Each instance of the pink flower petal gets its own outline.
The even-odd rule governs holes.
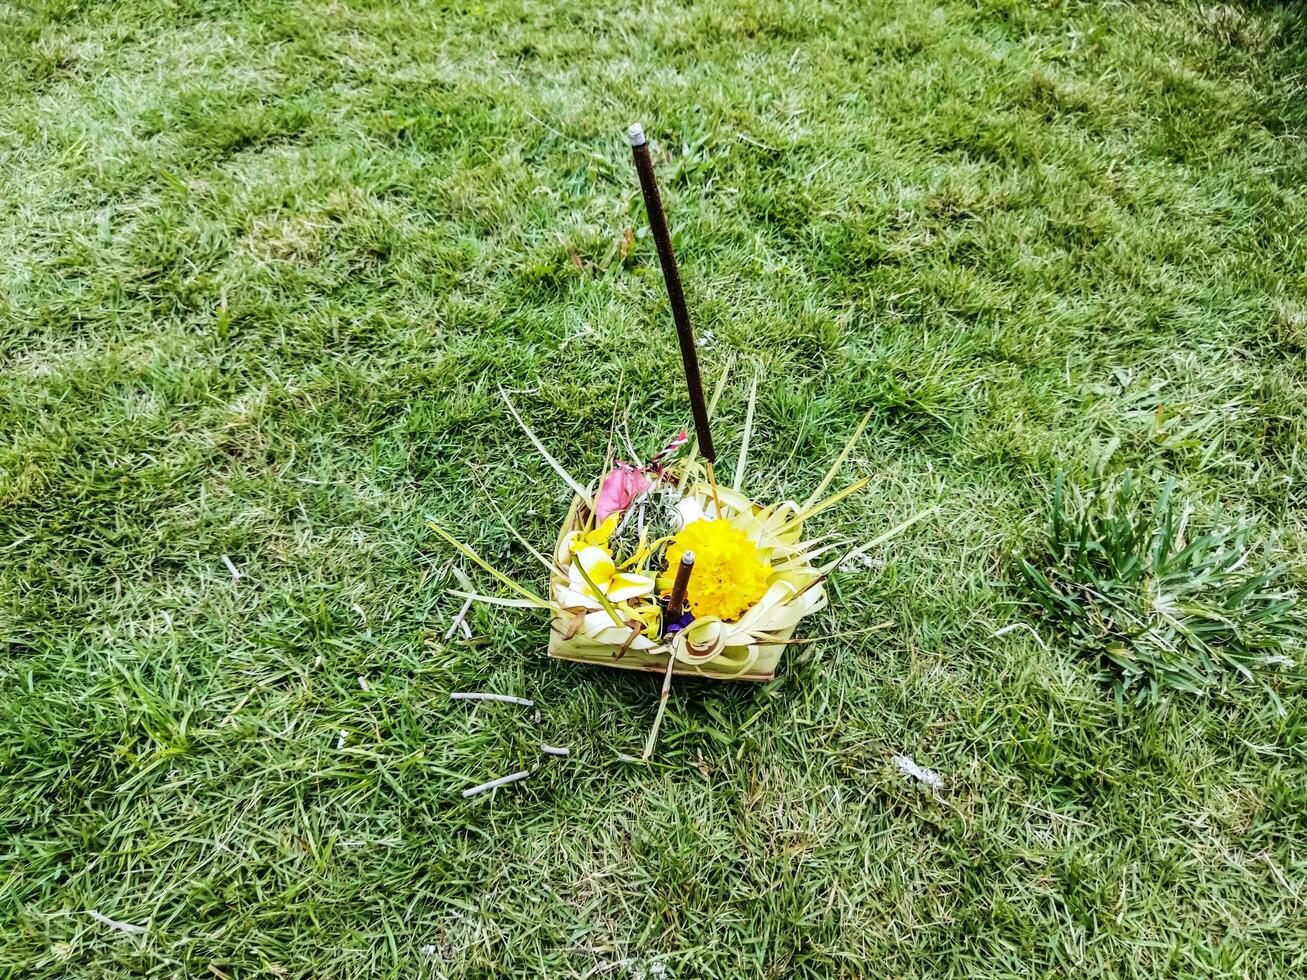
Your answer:
[[[618,460],[617,465],[603,480],[596,502],[596,519],[600,524],[613,513],[622,511],[646,492],[652,485],[640,469]]]

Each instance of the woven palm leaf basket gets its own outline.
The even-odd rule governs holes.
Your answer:
[[[554,550],[555,566],[550,575],[551,594],[558,607],[550,622],[549,655],[560,659],[662,673],[673,656],[673,673],[725,680],[767,681],[773,678],[782,653],[801,619],[825,607],[824,573],[814,566],[801,538],[802,521],[792,501],[773,508],[762,508],[734,489],[718,488],[715,502],[711,485],[696,481],[684,488],[681,510],[726,521],[742,531],[769,565],[762,594],[732,622],[710,614],[692,619],[688,626],[662,636],[656,628],[659,598],[656,577],[636,571],[628,588],[644,585],[638,579],[653,580],[647,614],[641,615],[641,604],[624,603],[628,617],[610,615],[586,583],[579,563],[587,558],[584,547],[574,554],[573,544],[595,525],[593,511],[580,496],[575,497]],[[692,577],[689,596],[694,597]],[[653,566],[660,563],[650,554]]]
[[[432,521],[433,530],[512,592],[509,596],[460,589],[454,595],[495,605],[546,610],[550,618],[549,655],[558,659],[628,669],[729,680],[770,681],[802,620],[826,607],[825,579],[838,565],[875,548],[926,514],[922,513],[862,544],[835,533],[805,538],[805,523],[867,485],[865,477],[823,498],[863,431],[860,424],[808,501],[761,505],[734,486],[718,486],[704,478],[704,464],[693,457],[667,459],[667,449],[644,467],[617,460],[594,487],[581,486],[550,453],[504,394],[509,410],[543,458],[575,492],[551,554],[542,554],[510,526],[510,530],[540,561],[548,575],[547,597],[506,575]],[[678,558],[693,548],[699,555],[685,592],[684,612],[672,619],[667,608]],[[742,450],[735,470],[742,478],[747,454]],[[755,387],[743,444],[747,447]]]

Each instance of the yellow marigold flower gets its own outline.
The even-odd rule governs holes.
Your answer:
[[[725,519],[711,520],[701,519],[687,524],[673,539],[666,549],[667,569],[675,570],[682,554],[687,550],[694,552],[695,562],[687,590],[687,602],[695,617],[714,616],[726,622],[736,619],[765,594],[771,569],[764,552],[742,531]],[[674,571],[659,578],[659,588],[664,595],[670,592],[674,579]]]

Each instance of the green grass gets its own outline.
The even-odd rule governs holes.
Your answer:
[[[1299,584],[1307,561],[1307,197],[1307,22],[1295,5],[972,0],[851,4],[733,0],[672,5],[164,0],[0,2],[0,895],[0,976],[185,977],[1298,976],[1306,971],[1307,710],[1301,688],[1244,686],[1148,708],[1124,704],[1026,598],[1014,554],[1040,547],[1056,473],[1152,473],[1210,512],[1265,529],[1259,546]],[[872,421],[851,466],[874,482],[826,525],[878,530],[934,504],[940,510],[835,582],[820,634],[892,621],[891,628],[801,649],[771,686],[677,684],[654,766],[631,765],[654,713],[658,679],[547,661],[539,615],[476,608],[472,642],[447,643],[451,554],[421,522],[429,513],[513,574],[535,576],[532,560],[482,503],[488,486],[524,534],[548,544],[567,507],[566,490],[528,446],[496,396],[501,384],[574,473],[600,466],[615,402],[629,400],[633,437],[649,449],[687,420],[668,313],[623,134],[639,118],[650,132],[709,376],[731,352],[766,369],[751,452],[757,495],[806,495],[865,411]],[[516,768],[541,738],[573,750],[524,784],[464,802],[458,790]],[[545,706],[541,727],[516,708],[448,703],[459,688],[529,695]],[[718,443],[733,460],[748,387],[741,379],[724,395]],[[933,795],[894,768],[899,752],[944,775]],[[147,927],[125,934],[88,913]]]
[[[1303,678],[1297,658],[1307,632],[1307,619],[1284,569],[1267,562],[1268,547],[1252,543],[1267,536],[1264,528],[1254,523],[1223,524],[1175,498],[1175,479],[1156,489],[1126,473],[1118,483],[1068,493],[1062,475],[1056,480],[1046,554],[1021,561],[1023,577],[1032,599],[1072,638],[1075,648],[1102,663],[1105,676],[1141,704],[1163,702],[1176,691],[1201,696],[1259,680],[1269,685],[1287,675],[1295,684]]]

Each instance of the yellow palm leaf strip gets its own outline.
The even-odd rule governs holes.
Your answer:
[[[810,565],[820,556],[834,550],[844,547],[849,544],[851,539],[843,538],[815,548],[814,548],[790,559],[791,562],[796,562],[801,565]],[[780,567],[779,562],[775,567]]]
[[[634,565],[638,566],[646,559],[658,551],[657,550],[673,540],[674,535],[668,535],[657,539],[650,543],[640,546],[632,556],[617,565],[618,569],[625,570]]]
[[[621,617],[612,603],[608,598],[597,586],[587,573],[582,563],[575,556],[572,563],[603,608],[609,615],[616,626],[621,627],[627,626],[625,622]]]
[[[847,544],[851,540],[838,532],[833,531],[791,544],[783,542],[766,545],[772,549],[772,561],[774,566],[790,561],[803,561],[809,558],[819,546],[823,546],[838,539],[837,544]]]
[[[853,484],[819,502],[807,506],[787,522],[778,533],[782,534],[798,525],[809,518],[828,509],[869,484],[870,478],[864,477]]]
[[[545,461],[550,465],[563,480],[585,503],[587,507],[593,510],[593,503],[588,490],[572,477],[562,465],[551,455],[538,437],[524,421],[505,391],[500,387],[500,394],[514,418]]]
[[[658,705],[654,721],[646,740],[642,756],[642,761],[648,762],[656,745],[662,722],[668,703],[676,659],[674,654],[669,650],[667,655],[668,659]]]
[[[747,406],[746,415],[738,459],[733,478],[732,487],[736,492],[740,492],[746,467],[749,447],[754,420],[757,393],[760,371],[756,370],[753,377]]]
[[[872,411],[868,411],[863,418],[818,486],[801,507],[805,510],[814,504],[831,484],[841,468],[847,460],[855,445],[865,429]]]
[[[507,587],[525,598],[532,600],[541,608],[552,608],[552,604],[520,585],[509,577],[493,567],[471,548],[459,541],[428,517],[427,524],[448,543],[466,557],[478,565]]]

